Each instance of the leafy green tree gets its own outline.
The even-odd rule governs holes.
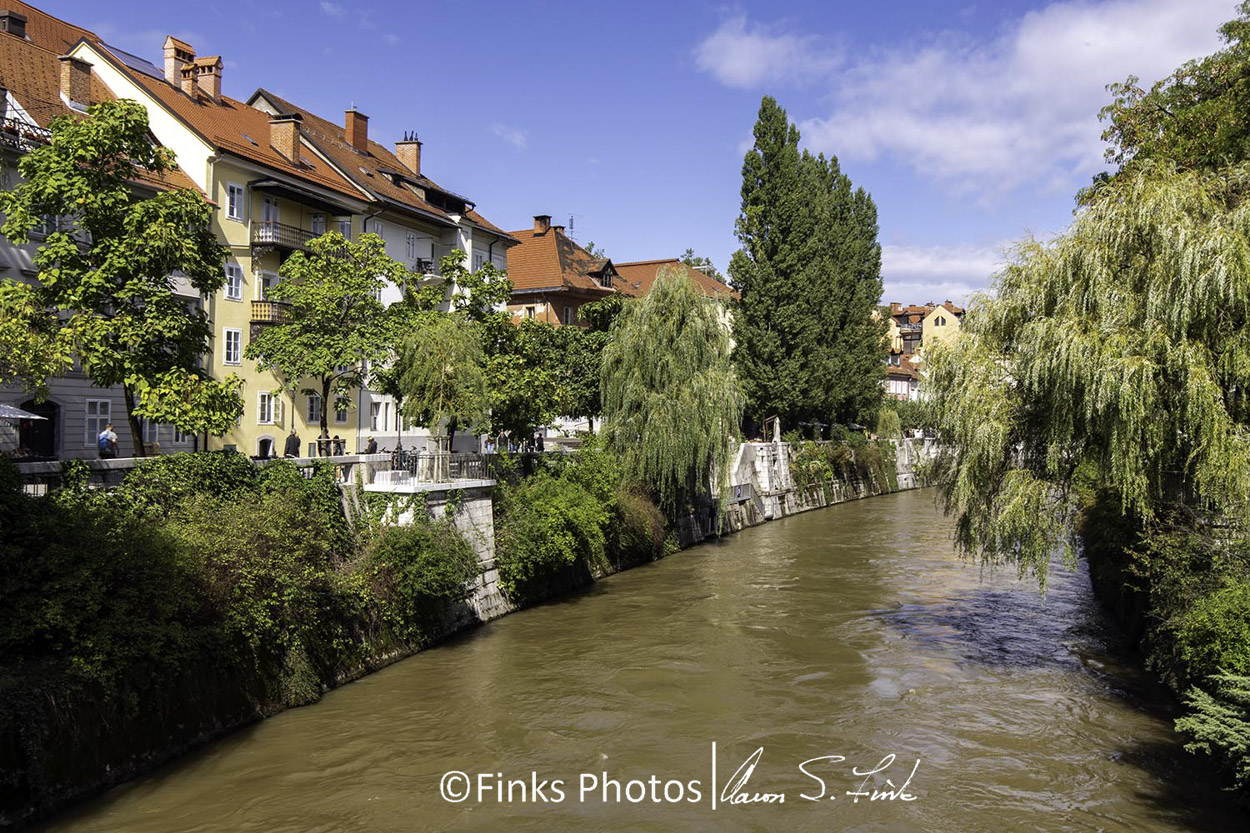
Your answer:
[[[687,500],[709,488],[714,473],[724,482],[742,413],[743,399],[730,355],[730,335],[723,306],[700,293],[684,271],[663,268],[646,297],[627,303],[614,324],[603,358],[602,389],[605,442],[610,449],[621,456],[626,476],[653,489],[661,505],[673,514]]]
[[[334,231],[308,242],[308,251],[296,251],[280,266],[280,279],[269,291],[267,298],[284,306],[281,320],[263,327],[246,347],[246,356],[257,361],[258,370],[270,370],[281,376],[292,390],[307,379],[313,384],[303,392],[320,396],[323,404],[320,420],[321,433],[328,433],[328,413],[339,401],[350,400],[350,393],[363,385],[366,363],[390,361],[394,347],[412,327],[420,310],[409,294],[402,301],[386,306],[379,297],[387,283],[408,290],[412,276],[404,265],[386,255],[384,242],[375,234],[365,234],[355,242]]]
[[[566,389],[563,383],[560,362],[560,337],[555,326],[526,318],[508,332],[505,339],[488,359],[486,369],[491,400],[491,422],[493,432],[505,432],[518,441],[528,440],[541,428],[550,424],[565,411]]]
[[[561,360],[560,365],[564,391],[564,416],[587,418],[592,432],[595,419],[599,417],[602,411],[600,380],[603,354],[608,344],[610,328],[623,307],[624,296],[616,292],[606,298],[582,305],[579,309],[579,315],[586,323],[585,327],[560,327],[557,331],[560,341]]]
[[[465,426],[476,432],[485,425],[490,398],[484,370],[485,358],[479,333],[459,314],[439,317],[417,329],[405,340],[395,364],[398,375],[398,385],[403,395],[403,414],[414,417],[417,423],[429,428],[433,436],[441,437],[445,428],[452,439],[459,426]]]
[[[601,247],[596,245],[593,241],[589,241],[583,248],[589,254],[594,258],[601,259],[607,258],[608,256],[605,250]]]
[[[224,252],[210,227],[212,208],[200,194],[183,188],[141,196],[135,183],[143,176],[166,174],[176,168],[172,152],[153,143],[145,109],[134,101],[106,101],[90,108],[87,118],[65,117],[53,121],[51,142],[24,155],[17,167],[24,181],[0,195],[0,209],[6,217],[2,232],[15,244],[25,244],[37,227],[50,228],[34,259],[40,273],[34,285],[7,279],[0,283],[0,339],[6,358],[0,361],[0,378],[46,393],[48,378],[70,370],[76,356],[84,373],[99,387],[122,386],[134,446],[140,457],[146,453],[140,419],[171,423],[184,432],[221,434],[232,428],[242,410],[237,376],[214,381],[198,367],[212,330],[203,310],[175,292],[179,272],[195,294],[211,295],[222,285]]]
[[[715,267],[710,258],[701,256],[697,256],[692,248],[687,248],[680,259],[681,262],[706,274],[718,281],[722,283],[726,283],[726,279]]]
[[[736,361],[747,398],[747,414],[757,423],[775,414],[790,426],[803,422],[871,422],[881,399],[883,321],[872,317],[881,295],[880,262],[876,209],[871,197],[841,172],[836,159],[799,152],[799,133],[773,98],[764,97],[755,128],[755,144],[744,159],[741,212],[735,228],[743,247],[734,254],[729,267],[730,281],[742,294],[733,319]]]
[[[1227,47],[1210,56],[1188,62],[1146,91],[1135,76],[1108,86],[1115,99],[1100,112],[1100,118],[1108,122],[1102,138],[1109,143],[1105,158],[1119,169],[1131,169],[1143,162],[1168,160],[1183,168],[1215,169],[1250,159],[1250,127],[1244,115],[1250,111],[1250,2],[1238,5],[1238,17],[1219,28]],[[1085,200],[1109,177],[1104,174],[1096,178],[1094,187],[1081,193]]]

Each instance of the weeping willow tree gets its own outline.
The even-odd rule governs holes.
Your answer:
[[[480,334],[463,315],[456,313],[433,318],[414,331],[403,344],[394,366],[398,392],[402,394],[403,415],[418,424],[429,428],[433,437],[448,436],[453,439],[456,429],[463,426],[475,431],[485,426],[488,417],[489,395],[484,367],[485,358]]]
[[[660,272],[647,297],[627,303],[614,324],[602,359],[601,378],[604,433],[607,446],[621,455],[627,476],[653,489],[661,505],[672,513],[690,498],[711,488],[714,473],[724,481],[743,409],[743,397],[730,359],[731,345],[725,310],[718,302],[700,294],[683,270],[666,268]]]
[[[1122,512],[1147,527],[1174,506],[1244,518],[1250,488],[1250,436],[1247,432],[1250,377],[1250,165],[1211,172],[1178,170],[1171,162],[1146,163],[1106,184],[1063,235],[1047,245],[1032,240],[1019,246],[1010,265],[996,278],[995,297],[978,299],[971,307],[959,340],[931,351],[928,385],[946,450],[938,465],[947,509],[956,518],[958,544],[992,563],[1009,563],[1045,582],[1050,555],[1060,545],[1070,553],[1080,481],[1118,494]]]

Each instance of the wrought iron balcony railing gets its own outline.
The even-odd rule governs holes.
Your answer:
[[[252,224],[251,239],[252,246],[260,246],[293,249],[304,248],[308,242],[315,236],[312,232],[293,226],[274,221],[257,221]]]
[[[0,142],[10,147],[23,151],[28,151],[49,141],[51,136],[51,130],[13,118],[5,118],[0,121]]]

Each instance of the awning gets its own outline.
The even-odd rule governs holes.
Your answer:
[[[11,405],[0,403],[0,419],[12,420],[23,419],[31,419],[44,420],[46,417],[31,413]]]

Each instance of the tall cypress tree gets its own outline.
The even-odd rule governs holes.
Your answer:
[[[735,359],[748,403],[747,416],[756,421],[778,415],[789,428],[801,422],[839,422],[871,420],[881,396],[883,323],[872,318],[881,293],[880,262],[875,204],[863,189],[854,189],[835,159],[798,152],[799,133],[772,97],[763,98],[755,128],[755,144],[743,161],[742,209],[735,228],[743,246],[733,257],[728,271],[742,296],[734,315]]]

